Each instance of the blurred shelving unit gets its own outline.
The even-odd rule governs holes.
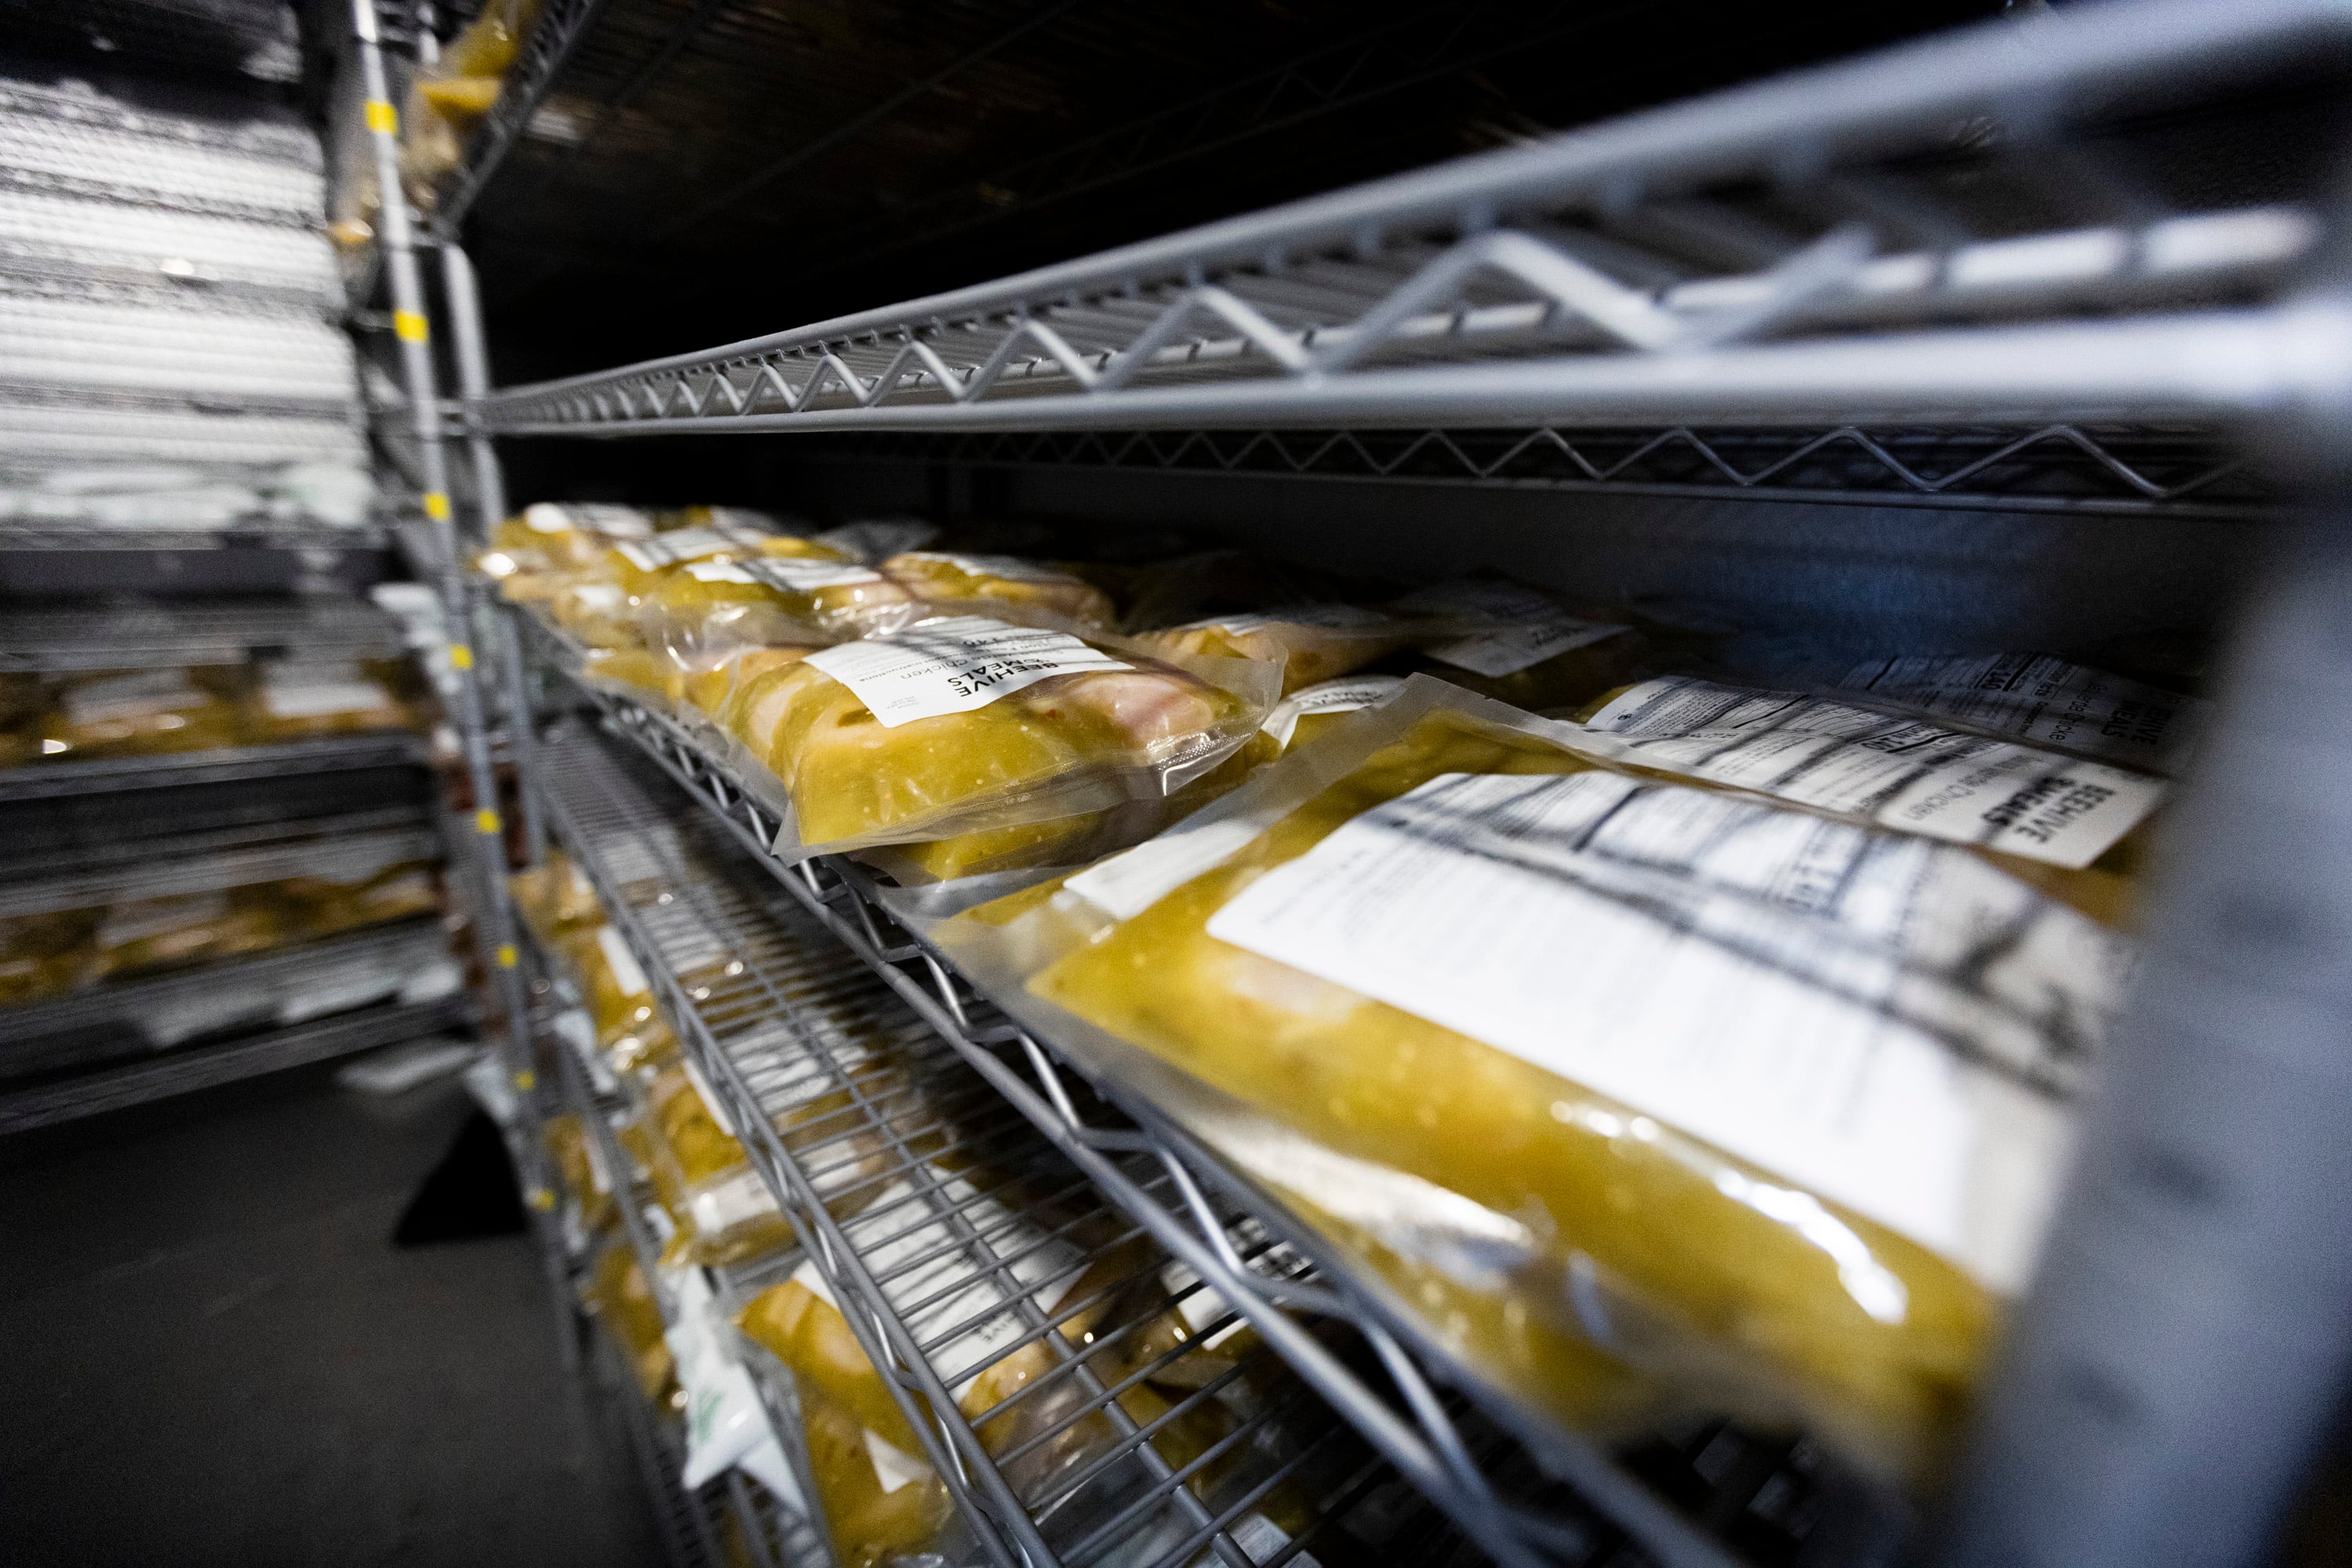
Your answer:
[[[535,199],[563,182],[658,176],[594,154],[605,138],[657,132],[661,71],[728,5],[696,5],[649,51],[619,1],[556,7],[436,220],[462,391],[451,423],[428,375],[409,386],[420,442],[461,433],[476,463],[475,521],[503,513],[491,439],[803,434],[807,452],[947,468],[1185,472],[2006,514],[2042,526],[2198,519],[2293,529],[2304,552],[2261,581],[2200,771],[2177,812],[2134,1005],[2109,1049],[2070,1191],[1991,1388],[1941,1537],[1922,1545],[1904,1503],[1796,1447],[1709,1428],[1677,1450],[1686,1473],[1559,1431],[1460,1363],[1426,1324],[1137,1094],[1097,1083],[991,1008],[853,864],[775,859],[776,817],[680,726],[608,694],[572,689],[772,879],[766,900],[666,865],[667,900],[647,909],[597,856],[600,830],[658,846],[687,829],[598,739],[514,731],[526,791],[587,866],[720,1097],[763,1126],[770,1058],[742,1049],[736,1030],[800,1026],[782,984],[723,1018],[667,970],[665,925],[734,934],[754,906],[805,932],[795,963],[919,1021],[953,1070],[984,1085],[1114,1210],[1244,1317],[1356,1442],[1431,1500],[1471,1547],[1506,1563],[1878,1563],[1932,1550],[1952,1564],[2228,1563],[2254,1552],[2324,1433],[2352,1343],[2340,1323],[2352,1282],[2340,1051],[2343,880],[2352,828],[2327,797],[2352,721],[2352,667],[2336,629],[2352,565],[2329,496],[2347,468],[2341,412],[2352,395],[2352,310],[2336,252],[2352,22],[2320,0],[2147,1],[2032,15],[1142,241],[711,348],[490,391],[459,227],[502,167]],[[1056,1539],[950,1415],[925,1355],[793,1150],[760,1136],[758,1163],[856,1324],[993,1561],[1092,1562],[1100,1542]],[[702,222],[812,153],[787,140],[661,230]],[[961,41],[944,70],[1061,15],[1050,5]],[[558,233],[518,289],[594,258]],[[796,232],[813,268],[862,253],[807,221]],[[529,626],[530,661],[561,679],[573,650]],[[1231,1568],[1275,1561],[1228,1531],[1211,1543]]]

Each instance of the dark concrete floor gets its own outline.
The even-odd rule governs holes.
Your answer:
[[[404,1206],[471,1110],[454,1079],[387,1102],[338,1089],[317,1068],[0,1142],[0,1564],[16,1565],[540,1564],[588,1568],[659,1561],[657,1540],[636,1473],[561,1361],[559,1322],[535,1243],[522,1236],[399,1251],[388,1240]]]

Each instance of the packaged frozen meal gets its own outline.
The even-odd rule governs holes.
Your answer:
[[[1608,1433],[1675,1404],[1807,1425],[1878,1470],[1921,1479],[1948,1458],[2001,1308],[2028,1278],[2072,1139],[2071,1108],[2131,966],[2129,942],[1961,847],[1622,769],[1583,731],[1418,677],[1405,689],[1153,841],[1002,916],[950,919],[933,936],[996,996],[1084,1065],[1147,1093],[1388,1286],[1486,1382],[1570,1423]]]
[[[2210,702],[2047,655],[2003,654],[1988,656],[1907,656],[1868,659],[1846,670],[1833,684],[1875,701],[1958,723],[1963,727],[2151,772],[2167,773],[2193,743],[2210,718]]]
[[[734,1264],[773,1252],[792,1244],[792,1231],[732,1127],[720,1119],[716,1098],[704,1092],[696,1070],[682,1060],[658,1073],[646,1090],[646,1112],[640,1123],[647,1134],[649,1173],[665,1206],[679,1225],[665,1251],[665,1260],[705,1265]]]
[[[1454,685],[1533,711],[1585,701],[1600,690],[1625,682],[1650,648],[1646,638],[1623,616],[1592,608],[1577,614],[1546,593],[1498,577],[1469,577],[1422,590],[1393,602],[1392,610],[1423,618],[1436,631],[1423,643],[1423,668]]]
[[[0,1005],[29,1002],[70,992],[94,977],[95,961],[92,937],[105,913],[102,910],[89,909],[0,916]]]
[[[267,885],[125,900],[109,907],[92,936],[96,974],[110,977],[262,951],[287,941],[290,928],[289,910]]]
[[[61,684],[41,745],[45,755],[70,759],[172,753],[236,746],[245,738],[236,694],[243,674],[232,666],[194,669],[169,668],[72,678]]]
[[[1081,817],[1132,801],[1165,799],[1224,760],[1254,732],[1270,703],[1277,678],[1271,667],[1249,660],[1161,660],[1114,641],[974,616],[929,618],[896,633],[826,647],[737,685],[721,720],[754,778],[771,780],[797,839],[778,848],[808,853],[926,841]]]
[[[906,551],[883,561],[879,569],[905,590],[935,607],[968,607],[974,613],[1045,616],[1080,627],[1108,629],[1117,623],[1112,603],[1104,591],[1071,574],[1043,563],[1013,555]]]
[[[354,660],[310,660],[276,659],[258,665],[246,704],[245,726],[248,740],[262,743],[280,742],[327,734],[402,728],[413,723],[410,709],[396,694],[386,672]]]
[[[1416,618],[1347,604],[1322,604],[1265,612],[1213,616],[1156,631],[1135,634],[1134,641],[1156,652],[1253,658],[1280,665],[1284,696],[1357,670],[1410,645],[1423,626]]]

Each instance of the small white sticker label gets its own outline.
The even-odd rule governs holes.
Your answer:
[[[598,928],[596,942],[623,996],[633,997],[647,994],[650,989],[646,977],[636,959],[616,930],[608,925]]]
[[[1254,881],[1209,921],[1208,934],[1483,1041],[1789,1179],[1801,1193],[1740,1177],[1736,1197],[1822,1235],[1856,1300],[1890,1321],[1901,1317],[1904,1289],[1807,1193],[1846,1205],[1944,1255],[2000,1290],[2023,1280],[2062,1169],[2072,1124],[2053,1087],[2071,1087],[2118,995],[2131,957],[2128,943],[1972,858],[1936,846],[1699,791],[1589,773],[1567,775],[1443,775],[1346,824],[1309,851]],[[1561,1103],[1607,1136],[1629,1131],[1622,1116]],[[1573,989],[1563,989],[1559,957],[1578,954]]]
[[[1889,828],[1986,847],[2072,868],[2086,867],[2153,811],[2164,799],[2164,783],[2147,775],[1795,693],[1728,687],[1687,677],[1670,677],[1635,686],[1592,717],[1586,728],[1624,742],[1625,760],[1692,774],[1828,811],[1863,816]]]
[[[861,565],[802,557],[761,556],[745,562],[742,567],[749,580],[761,582],[782,592],[805,594],[834,587],[867,584],[885,581],[880,573]]]
[[[104,679],[69,688],[62,697],[67,720],[75,725],[88,724],[201,706],[212,699],[191,682],[184,669],[165,669]]]
[[[1070,634],[1013,626],[983,616],[957,616],[926,622],[890,636],[847,643],[811,653],[805,661],[849,688],[886,728],[921,719],[973,710],[1040,681],[1068,673],[1131,669],[1131,665],[1096,649]]]
[[[1395,676],[1373,675],[1343,677],[1302,689],[1278,703],[1260,728],[1286,748],[1299,719],[1307,715],[1357,710],[1381,703],[1403,687],[1403,679]]]
[[[1400,610],[1485,625],[1461,638],[1429,649],[1432,658],[1491,678],[1508,676],[1557,655],[1613,637],[1632,629],[1622,624],[1588,621],[1570,616],[1544,595],[1518,584],[1465,579],[1422,590],[1396,602]]]
[[[736,547],[738,542],[711,529],[688,529],[619,544],[614,548],[627,561],[641,571],[653,572],[693,562]]]
[[[864,1441],[882,1491],[886,1496],[929,1476],[932,1472],[927,1464],[898,1448],[869,1429],[862,1429]]]
[[[1986,657],[1935,656],[1885,658],[1857,665],[1838,684],[1954,720],[1975,728],[2127,764],[2161,767],[2168,752],[2191,743],[2210,712],[2210,703],[2044,655],[2007,654]]]

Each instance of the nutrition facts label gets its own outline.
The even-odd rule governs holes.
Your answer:
[[[2168,753],[2192,742],[2211,708],[2204,701],[2044,655],[2005,654],[1977,657],[1906,657],[1868,661],[1848,671],[1838,685],[1990,731],[2120,763],[2161,770]]]
[[[956,616],[926,622],[891,636],[843,644],[810,654],[805,661],[851,689],[886,728],[920,719],[971,710],[1054,676],[1084,671],[1123,670],[1134,668],[1066,633],[1019,626],[981,616]]]

